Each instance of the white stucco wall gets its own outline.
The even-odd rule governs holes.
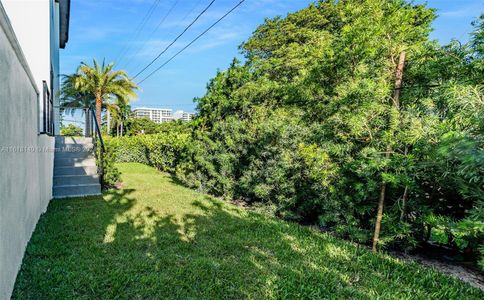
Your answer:
[[[54,124],[55,135],[60,135],[60,93],[60,75],[59,71],[60,67],[59,50],[60,39],[59,34],[59,28],[60,24],[59,15],[59,4],[53,0],[49,0],[51,5],[50,8],[50,40],[51,60],[53,71],[53,86],[50,88],[53,92],[54,116]]]
[[[40,78],[33,76],[26,58],[22,52],[23,48],[17,40],[2,5],[3,0],[0,4],[0,299],[9,299],[14,285],[17,273],[20,267],[26,246],[41,214],[46,210],[48,203],[52,197],[53,155],[54,141],[53,137],[38,134],[39,111],[38,104],[39,90],[37,85]],[[29,52],[33,61],[32,68],[36,70],[38,76],[44,71],[45,63],[34,52]],[[50,52],[45,53],[43,47],[39,47],[39,52],[49,60]],[[24,40],[27,45],[31,42]]]
[[[58,135],[60,127],[59,106],[59,4],[52,0],[1,0],[15,33],[24,53],[26,59],[34,77],[38,89],[42,94],[43,81],[46,81],[54,98],[55,135]],[[50,77],[51,65],[53,73],[53,86],[50,86],[51,82]],[[38,114],[43,114],[41,109]]]

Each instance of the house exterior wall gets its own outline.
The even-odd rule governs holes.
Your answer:
[[[49,29],[49,0],[35,1],[28,2],[34,7],[28,9],[22,19],[31,23],[30,33],[22,31],[19,24],[15,32],[11,23],[13,19],[4,8],[5,3],[11,10],[10,1],[1,0],[0,5],[0,299],[9,299],[20,267],[26,246],[41,214],[45,211],[52,196],[52,184],[54,153],[54,138],[46,135],[39,135],[39,96],[39,91],[42,91],[42,80],[49,80],[50,66],[50,40],[45,44],[43,39],[48,38],[49,31],[43,33],[44,29]],[[46,17],[47,23],[41,21],[39,16]]]
[[[54,0],[0,0],[2,3],[15,33],[24,53],[25,57],[34,77],[38,90],[42,92],[43,86],[43,81],[47,82],[50,91],[53,96],[54,112],[54,134],[60,135],[59,88],[59,4]],[[43,115],[42,106],[39,110],[39,115]],[[52,81],[51,78],[51,70],[52,72]],[[41,57],[46,59],[39,59]]]
[[[59,16],[59,4],[53,0],[49,0],[50,2],[50,43],[51,63],[53,75],[53,79],[51,89],[53,91],[54,117],[54,135],[60,135],[61,120],[60,113],[60,77],[59,42],[59,27],[60,23]]]

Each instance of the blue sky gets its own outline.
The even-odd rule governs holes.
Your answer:
[[[118,66],[127,70],[130,75],[134,75],[153,58],[208,4],[211,0],[161,0],[139,35],[135,34],[141,20],[155,0],[72,0],[69,42],[65,50],[61,51],[61,74],[72,74],[81,61],[89,62],[94,58],[111,62],[125,52]],[[305,0],[246,0],[241,6],[188,49],[149,79],[142,84],[139,99],[132,103],[133,107],[145,106],[170,108],[177,110],[194,111],[193,97],[204,95],[206,84],[216,73],[217,69],[225,69],[234,56],[239,56],[238,46],[268,17],[283,16],[306,6],[313,1]],[[472,28],[470,24],[484,9],[484,4],[479,0],[431,0],[425,1],[415,0],[415,4],[427,2],[428,6],[438,9],[439,18],[435,21],[432,37],[445,44],[453,37],[465,42]],[[240,0],[216,0],[204,16],[166,53],[149,70],[156,68],[237,3]],[[167,16],[161,25],[159,21]],[[166,13],[173,7],[171,14]],[[153,30],[159,25],[158,30]]]

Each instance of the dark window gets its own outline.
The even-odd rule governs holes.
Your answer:
[[[45,81],[43,81],[43,95],[42,108],[43,106],[42,115],[42,126],[41,133],[52,135],[54,134],[54,130],[53,109],[53,102],[52,95],[49,89],[49,87]]]

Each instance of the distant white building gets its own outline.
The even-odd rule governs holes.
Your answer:
[[[157,108],[153,108],[142,107],[133,109],[134,116],[138,118],[147,118],[153,121],[154,122],[159,123],[168,122],[173,120],[173,113],[172,109]]]
[[[141,107],[133,109],[134,116],[137,118],[148,118],[154,122],[159,123],[167,122],[175,120],[189,121],[193,119],[195,115],[194,113],[186,112],[179,110],[174,113],[172,109],[160,108],[156,108]]]
[[[173,115],[173,119],[177,120],[188,121],[192,120],[195,116],[195,113],[185,112],[181,110],[177,110]]]

